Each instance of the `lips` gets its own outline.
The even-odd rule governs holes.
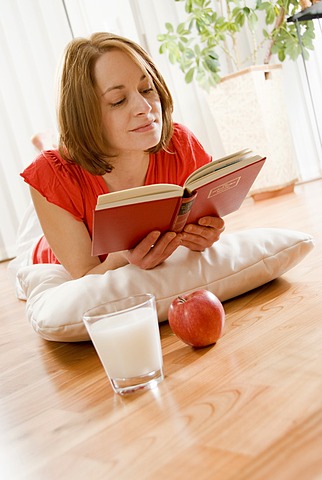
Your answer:
[[[151,130],[154,126],[154,121],[150,121],[146,123],[137,127],[134,129],[133,129],[129,131],[136,133],[134,132],[145,132]]]

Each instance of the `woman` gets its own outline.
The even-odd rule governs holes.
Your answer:
[[[196,251],[202,251],[217,241],[224,228],[223,219],[214,217],[203,217],[194,225],[187,225],[182,233],[168,232],[162,235],[157,231],[152,231],[132,250],[113,253],[101,258],[91,256],[92,215],[98,195],[146,184],[161,183],[174,183],[182,185],[189,174],[197,168],[211,160],[194,135],[181,125],[172,123],[173,105],[171,95],[162,77],[148,55],[140,46],[125,38],[106,33],[95,33],[88,39],[79,38],[70,42],[66,49],[61,79],[58,111],[59,133],[59,149],[43,151],[21,175],[30,186],[32,199],[44,233],[33,254],[33,263],[61,263],[74,278],[95,273],[102,273],[131,263],[143,269],[153,268],[163,262],[181,245]]]

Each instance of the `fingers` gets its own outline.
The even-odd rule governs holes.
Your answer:
[[[225,230],[224,219],[217,217],[212,217],[204,217],[199,220],[198,224],[190,224],[185,227],[182,239],[182,244],[189,249],[197,251],[201,251],[211,246],[215,242],[219,240],[221,233]]]
[[[223,232],[225,228],[225,224],[224,220],[220,217],[216,217],[208,216],[207,217],[203,217],[199,219],[198,224],[204,226],[208,226],[216,229],[221,232]]]
[[[130,263],[136,265],[142,269],[151,269],[163,262],[174,252],[181,243],[181,234],[177,234],[173,232],[168,232],[161,236],[159,232],[151,232],[133,249],[127,253],[127,258]]]

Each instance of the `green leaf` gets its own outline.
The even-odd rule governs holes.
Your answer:
[[[218,70],[218,63],[217,59],[214,58],[210,56],[209,56],[205,58],[205,64],[207,69],[212,72],[217,72]]]
[[[270,25],[274,23],[276,17],[274,11],[272,10],[268,11],[267,11],[266,15],[266,19],[265,20],[267,25]]]
[[[293,44],[290,44],[286,46],[285,50],[285,54],[289,56],[292,60],[296,60],[296,58],[300,55],[301,51],[300,45],[294,42]]]
[[[169,33],[170,32],[174,32],[174,28],[171,23],[167,22],[166,21],[165,26]]]
[[[185,80],[187,84],[191,83],[193,79],[195,70],[195,68],[191,68],[186,74],[185,76]]]
[[[236,16],[235,19],[235,23],[241,27],[244,25],[245,21],[245,16],[243,12],[244,11],[239,11]],[[233,27],[233,24],[230,26]]]
[[[180,52],[184,53],[185,49],[186,49],[184,45],[180,42],[179,44],[178,42],[178,45]]]
[[[262,32],[264,38],[268,40],[270,37],[270,36],[267,30],[265,29],[263,29]]]
[[[187,60],[191,60],[191,59],[195,58],[195,55],[194,51],[190,48],[186,48],[184,52],[184,56]]]
[[[172,53],[174,52],[169,52],[169,59],[170,63],[175,64],[177,62],[177,58],[175,54]]]
[[[258,22],[258,18],[255,12],[251,12],[249,16],[248,17],[248,23],[251,31],[255,31]]]
[[[278,59],[282,62],[284,61],[286,57],[285,54],[284,50],[279,50],[278,53]]]
[[[182,22],[177,26],[176,31],[179,35],[183,34],[183,33],[185,30],[185,24],[186,23]]]

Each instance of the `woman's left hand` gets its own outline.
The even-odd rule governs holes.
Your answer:
[[[186,225],[182,233],[182,237],[181,244],[182,245],[194,251],[202,251],[206,248],[210,247],[213,243],[219,240],[221,233],[225,230],[224,220],[219,217],[206,216],[199,219],[198,224],[190,224]]]

